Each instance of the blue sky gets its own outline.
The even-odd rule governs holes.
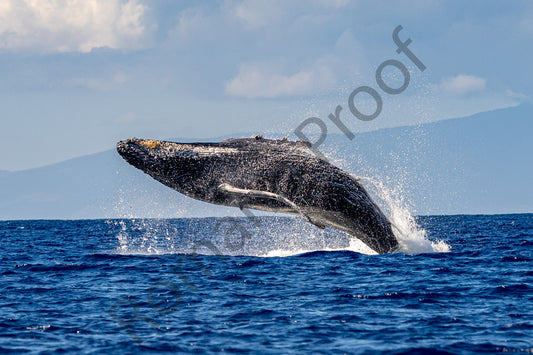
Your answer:
[[[532,97],[533,3],[528,1],[350,1],[346,0],[270,1],[225,1],[57,0],[3,0],[0,7],[0,108],[2,115],[0,130],[0,170],[26,169],[112,148],[116,141],[134,136],[156,138],[180,137],[201,138],[249,132],[290,135],[299,123],[311,115],[325,119],[341,104],[341,118],[352,131],[360,132],[401,125],[410,125],[516,105]],[[348,111],[348,98],[353,89],[364,85],[375,88],[383,97],[383,111],[371,123],[358,120]],[[410,70],[409,87],[399,95],[385,94],[376,84],[375,71],[382,62],[389,59],[398,60]],[[391,34],[398,24],[404,26],[398,37],[403,41],[412,38],[409,48],[428,68],[422,72],[402,53],[397,53]],[[403,78],[400,73],[390,67],[382,72],[385,82],[392,87],[401,85]],[[361,94],[357,106],[372,113],[374,102]],[[339,131],[328,122],[333,133]]]

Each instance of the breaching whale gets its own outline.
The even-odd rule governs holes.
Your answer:
[[[309,142],[284,139],[268,139],[257,136],[250,138],[232,138],[219,143],[182,143],[132,138],[117,143],[117,151],[128,163],[148,174],[156,180],[188,197],[215,204],[299,215],[311,223],[321,228],[328,226],[347,232],[359,239],[380,254],[396,251],[398,243],[392,231],[390,223],[356,178],[312,153]]]

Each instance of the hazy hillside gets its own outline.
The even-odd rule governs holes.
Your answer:
[[[335,163],[357,175],[376,178],[384,182],[386,186],[401,191],[401,195],[417,214],[502,213],[533,212],[533,190],[530,185],[533,180],[533,144],[527,123],[533,118],[532,105],[523,105],[518,107],[483,113],[466,118],[449,120],[413,127],[402,127],[359,134],[351,141],[341,134],[330,134],[321,149]],[[168,217],[222,215],[240,215],[239,210],[193,201],[156,182],[146,175],[125,163],[114,150],[78,158],[45,167],[10,173],[0,170],[0,219],[142,217]]]
[[[529,128],[533,113],[533,106],[523,105],[518,107],[482,113],[466,118],[447,120],[425,125],[382,130],[359,135],[351,142],[346,139],[342,140],[335,149],[344,153],[345,166],[361,175],[379,176],[391,187],[401,188],[404,198],[411,202],[416,212],[422,214],[494,213],[533,212],[533,190],[530,185],[533,180],[533,141]]]

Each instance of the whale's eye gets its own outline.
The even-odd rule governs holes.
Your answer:
[[[159,141],[155,140],[144,140],[140,142],[140,144],[148,148],[153,149],[158,148],[161,144]]]

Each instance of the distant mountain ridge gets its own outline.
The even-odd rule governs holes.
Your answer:
[[[527,103],[516,107],[480,113],[466,118],[453,119],[415,126],[392,128],[357,134],[351,141],[341,134],[329,134],[323,146],[318,147],[332,162],[352,173],[380,180],[391,189],[397,189],[416,214],[476,214],[533,212],[533,190],[530,185],[533,180],[533,167],[531,155],[533,147],[530,131],[533,114],[533,107]],[[0,171],[0,219],[65,219],[131,217],[172,217],[242,215],[237,209],[211,205],[190,199],[166,187],[124,162],[113,149],[39,168],[13,172]],[[212,140],[218,141],[228,137],[220,137]]]

